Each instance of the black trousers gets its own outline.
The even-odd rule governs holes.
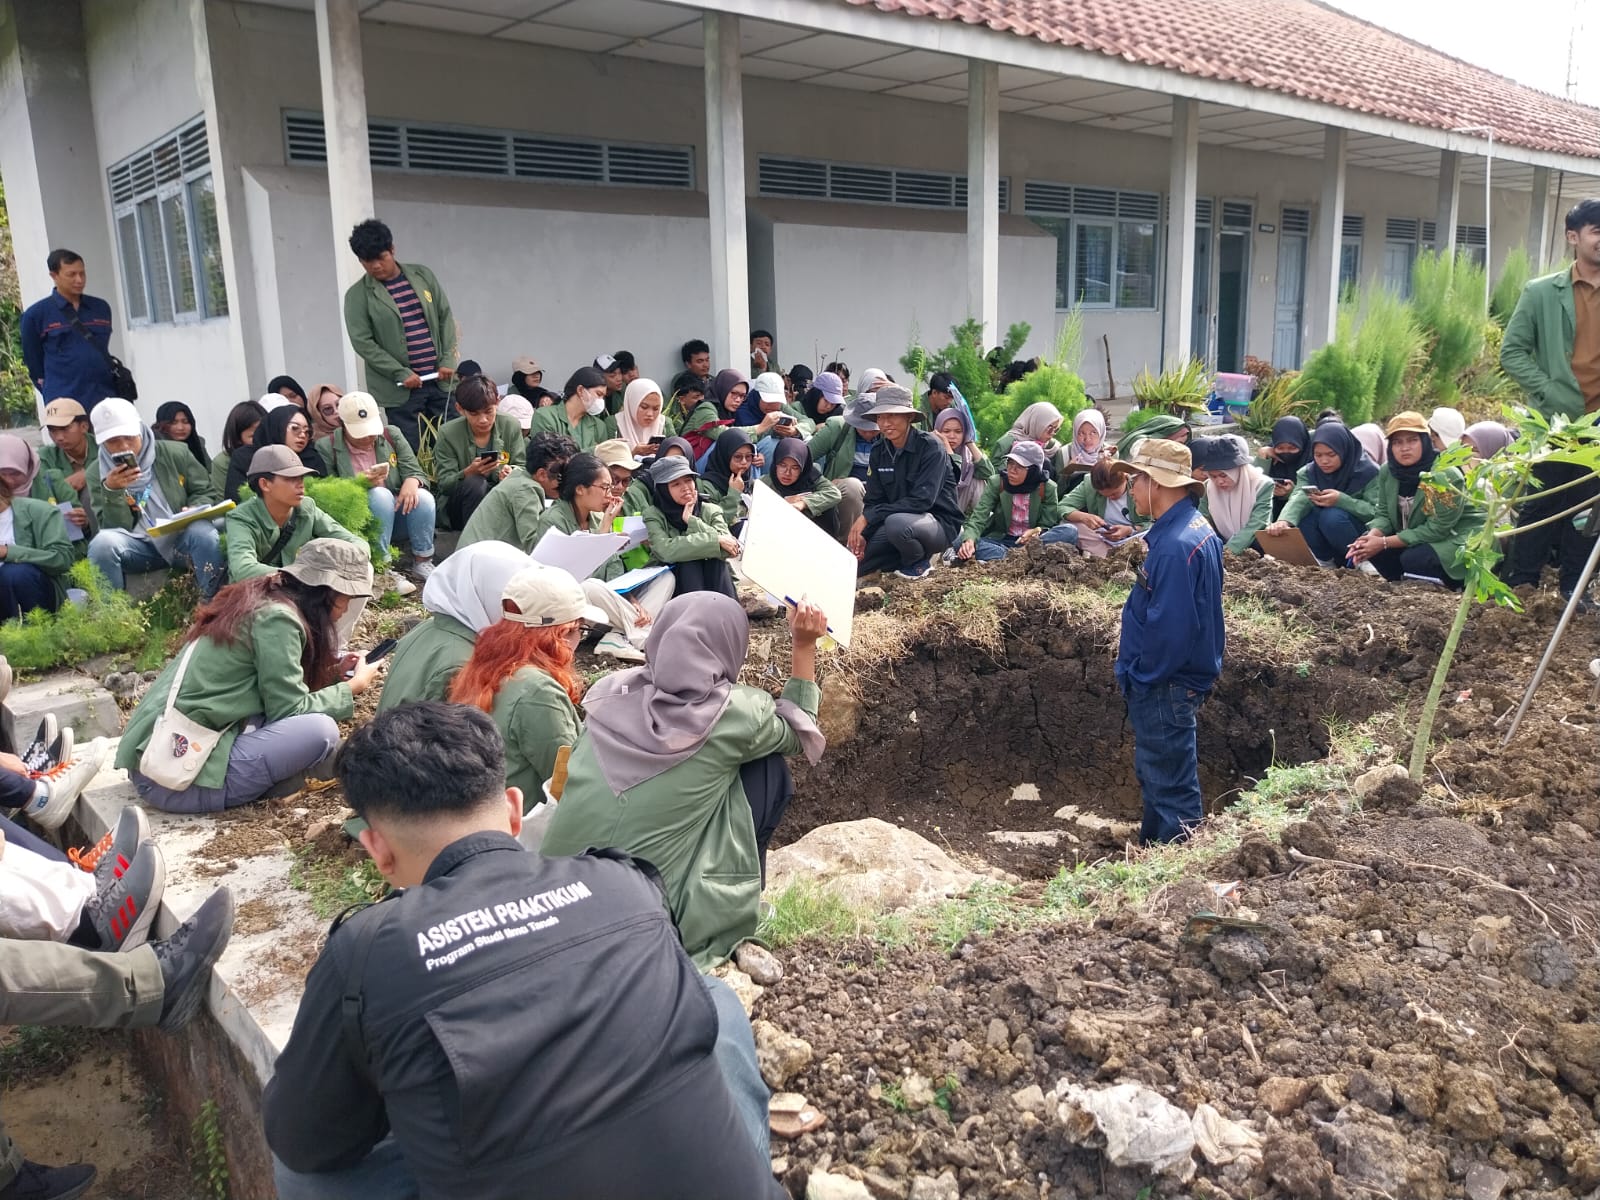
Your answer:
[[[442,423],[447,413],[448,397],[437,381],[429,381],[410,391],[407,401],[403,404],[385,410],[385,419],[399,430],[415,452],[418,448],[420,432],[420,418],[425,417],[436,424]]]
[[[1382,577],[1392,582],[1400,581],[1407,574],[1438,580],[1445,586],[1453,590],[1461,590],[1465,581],[1454,581],[1446,574],[1436,551],[1431,544],[1419,543],[1412,546],[1385,550],[1375,555],[1369,560]]]
[[[1567,595],[1576,587],[1595,541],[1579,533],[1571,517],[1535,530],[1516,534],[1511,540],[1505,572],[1506,582],[1513,587],[1525,584],[1537,585],[1554,548],[1558,552],[1560,590]],[[1521,503],[1517,519],[1518,529],[1600,495],[1600,480],[1593,480],[1547,496],[1542,489]],[[1590,474],[1584,468],[1564,463],[1544,463],[1533,468],[1533,474],[1548,489]],[[1578,519],[1581,524],[1587,520],[1586,514],[1580,513]]]
[[[761,867],[761,879],[764,888],[767,848],[793,798],[794,788],[792,775],[786,759],[777,753],[743,764],[740,769],[741,782],[751,808]]]
[[[718,592],[737,600],[737,593],[730,569],[723,558],[681,561],[673,566],[677,594],[700,591]]]
[[[489,493],[493,485],[486,476],[463,475],[457,482],[446,503],[446,514],[452,528],[458,531],[464,530],[469,519]]]

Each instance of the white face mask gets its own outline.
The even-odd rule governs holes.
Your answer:
[[[589,397],[585,403],[585,410],[588,415],[598,416],[604,413],[606,407],[604,393],[597,393]]]

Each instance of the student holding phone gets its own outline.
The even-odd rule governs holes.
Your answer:
[[[663,400],[660,388],[652,379],[636,378],[626,386],[620,411],[616,415],[617,437],[626,443],[633,454],[641,458],[654,454],[656,445],[665,438],[675,435],[676,429],[663,412]]]
[[[498,385],[486,375],[474,375],[462,381],[455,391],[455,402],[463,415],[442,425],[435,442],[434,459],[438,490],[445,501],[447,515],[453,527],[461,530],[494,486],[510,474],[513,466],[524,461],[526,444],[516,419],[498,413]]]
[[[1324,566],[1344,567],[1357,565],[1349,557],[1350,546],[1362,537],[1377,511],[1377,482],[1379,471],[1350,430],[1342,424],[1330,421],[1317,427],[1311,434],[1311,460],[1297,472],[1295,489],[1286,502],[1278,520],[1265,528],[1273,533],[1298,526],[1315,558]]]

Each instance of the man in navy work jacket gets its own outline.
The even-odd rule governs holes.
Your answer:
[[[111,308],[105,300],[85,294],[86,268],[82,257],[70,249],[52,249],[46,262],[54,285],[51,295],[31,305],[23,314],[20,327],[23,359],[30,381],[41,391],[45,405],[62,396],[77,400],[88,414],[102,398],[115,394],[109,357],[109,340],[113,329]]]
[[[1189,448],[1165,439],[1148,439],[1140,442],[1130,461],[1116,461],[1113,469],[1130,477],[1130,492],[1138,512],[1154,519],[1145,539],[1149,550],[1123,609],[1116,678],[1125,698],[1135,739],[1135,768],[1143,799],[1142,843],[1183,841],[1204,816],[1198,773],[1196,714],[1220,675],[1225,641],[1222,611],[1222,541],[1196,507],[1204,485],[1192,478]]]
[[[351,735],[336,766],[345,795],[369,826],[359,835],[379,870],[403,892],[337,922],[306,982],[304,997],[262,1103],[267,1140],[275,1156],[279,1200],[401,1200],[467,1197],[480,1200],[783,1200],[768,1160],[767,1093],[759,1074],[750,1027],[737,998],[721,980],[703,979],[682,948],[654,869],[615,850],[546,859],[519,845],[523,796],[505,785],[503,742],[488,715],[467,706],[422,702],[391,708]]]

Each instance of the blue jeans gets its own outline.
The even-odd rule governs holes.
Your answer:
[[[999,538],[983,537],[976,542],[974,556],[980,562],[996,561],[1005,557],[1008,550],[1015,547],[1019,541],[1017,537],[1006,535]],[[1062,543],[1075,545],[1077,541],[1076,526],[1069,524],[1064,524],[1044,531],[1038,540],[1043,545]]]
[[[430,558],[433,552],[436,512],[435,499],[431,493],[424,489],[418,491],[416,504],[409,514],[401,514],[405,524],[406,535],[415,558]],[[397,512],[397,495],[386,486],[375,486],[368,489],[369,509],[378,522],[381,546],[386,555],[390,549]]]
[[[1046,531],[1041,538],[1043,544],[1063,544],[1077,546],[1079,538],[1079,525],[1064,520],[1062,523]]]
[[[1349,512],[1337,507],[1323,508],[1312,506],[1297,524],[1311,551],[1320,561],[1331,561],[1335,567],[1346,567],[1348,547],[1365,532],[1366,526]]]
[[[1134,764],[1142,795],[1143,813],[1140,838],[1142,843],[1185,841],[1204,814],[1198,776],[1197,713],[1207,694],[1172,683],[1143,686],[1130,680],[1125,683],[1124,695],[1135,740]]]
[[[57,593],[49,576],[35,564],[0,562],[0,621],[22,616],[32,609],[43,609],[49,613],[58,609]]]
[[[114,588],[125,591],[125,572],[141,574],[164,569],[171,566],[149,538],[125,529],[102,529],[89,543],[88,558]],[[211,521],[195,521],[177,535],[174,541],[174,561],[192,565],[202,599],[210,599],[226,580],[226,565],[221,550],[218,529]]]
[[[718,1037],[713,1054],[721,1068],[736,1109],[755,1145],[763,1155],[770,1152],[768,1109],[770,1094],[760,1074],[749,1020],[732,988],[720,980],[702,975],[702,981],[718,1014]],[[314,1174],[294,1172],[274,1156],[274,1176],[279,1200],[415,1200],[421,1193],[392,1136],[382,1139],[361,1163],[344,1171]]]

